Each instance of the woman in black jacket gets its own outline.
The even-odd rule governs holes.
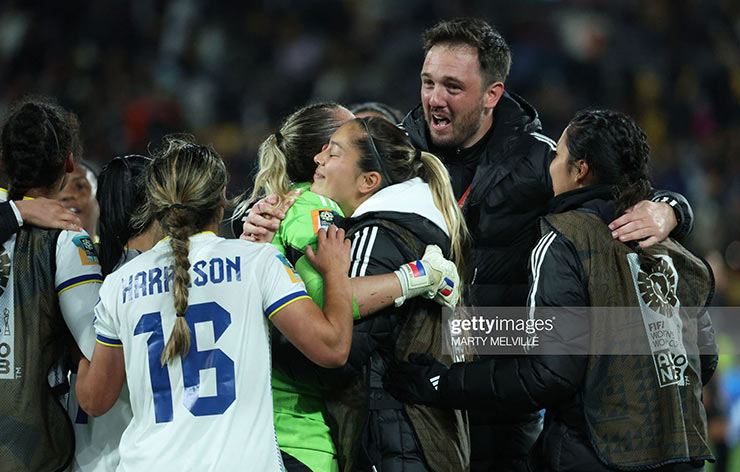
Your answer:
[[[400,364],[386,377],[386,387],[402,400],[455,408],[475,406],[501,412],[546,410],[544,429],[531,454],[530,470],[586,471],[635,470],[683,471],[703,470],[703,462],[712,458],[707,446],[706,418],[701,399],[701,385],[709,380],[716,366],[714,336],[705,307],[709,302],[714,288],[710,269],[699,259],[670,239],[648,249],[613,240],[606,224],[651,193],[648,171],[649,151],[645,134],[630,117],[611,111],[587,111],[578,113],[561,136],[550,170],[555,197],[550,208],[551,214],[541,220],[542,237],[530,256],[531,274],[528,301],[532,321],[553,319],[553,330],[540,330],[537,345],[528,356],[491,359],[445,367],[429,357],[412,357],[412,362]],[[630,307],[616,317],[611,310],[578,309],[573,307]],[[671,336],[677,342],[661,346],[655,340]]]
[[[331,198],[338,203],[346,215],[353,215],[345,224],[348,237],[353,240],[350,276],[355,277],[390,273],[409,260],[418,261],[409,265],[414,277],[422,275],[426,269],[420,260],[428,244],[440,246],[444,255],[461,267],[467,235],[461,213],[455,202],[446,170],[435,156],[415,150],[403,132],[382,118],[353,119],[338,129],[315,160],[318,165],[311,190]],[[346,471],[366,470],[410,472],[466,470],[469,466],[469,446],[466,422],[460,412],[402,404],[384,390],[382,379],[388,366],[414,352],[431,353],[449,364],[453,359],[448,355],[443,357],[442,312],[437,304],[421,297],[408,300],[396,300],[396,305],[356,322],[349,360],[343,369],[334,373],[336,382],[327,401],[327,409],[334,426],[341,467]]]

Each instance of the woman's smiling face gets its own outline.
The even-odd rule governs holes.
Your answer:
[[[355,144],[356,140],[360,138],[362,132],[356,123],[350,122],[341,126],[332,136],[329,143],[323,147],[322,151],[315,156],[314,160],[317,165],[311,188],[312,192],[328,197],[337,202],[346,214],[348,208],[356,208],[355,204],[360,197],[358,189],[362,172],[359,167],[360,153]]]

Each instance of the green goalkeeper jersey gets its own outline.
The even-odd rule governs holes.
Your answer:
[[[305,384],[296,382],[280,372],[276,367],[272,369],[272,380],[275,429],[280,449],[294,457],[315,472],[338,472],[335,447],[324,417],[324,401],[318,389]],[[295,269],[304,281],[308,294],[319,306],[323,307],[323,279],[303,254],[306,246],[310,244],[315,250],[317,238],[316,234],[320,228],[327,228],[334,220],[335,215],[343,216],[340,208],[334,201],[309,191],[310,183],[295,184],[291,189],[301,188],[303,191],[288,211],[273,240],[273,244],[289,259],[296,261]]]
[[[322,228],[327,229],[334,221],[335,215],[344,216],[339,205],[328,198],[309,191],[310,183],[293,184],[290,190],[302,189],[302,192],[288,211],[273,239],[272,243],[284,255],[295,264],[295,269],[302,278],[308,293],[316,304],[323,307],[323,279],[304,255],[306,245],[311,245],[315,251],[317,239],[316,233]]]

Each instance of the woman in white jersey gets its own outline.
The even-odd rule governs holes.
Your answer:
[[[98,342],[92,362],[80,361],[77,395],[84,410],[93,415],[104,413],[117,399],[125,376],[131,392],[133,419],[121,438],[119,471],[159,467],[169,470],[282,470],[272,421],[268,319],[314,362],[332,368],[346,362],[352,335],[351,289],[348,278],[349,246],[342,230],[332,227],[320,233],[318,253],[309,256],[326,281],[326,304],[323,312],[310,300],[299,277],[274,247],[218,238],[214,233],[223,214],[227,173],[222,159],[211,149],[182,139],[168,138],[166,149],[152,161],[144,179],[148,202],[143,216],[155,216],[167,237],[152,248],[109,276],[102,288],[95,321]]]
[[[112,159],[99,175],[96,196],[101,213],[98,222],[98,251],[103,276],[107,277],[113,271],[151,247],[161,237],[158,225],[149,221],[139,222],[131,218],[144,207],[146,197],[143,186],[143,175],[151,159],[141,155],[129,155]],[[111,409],[101,417],[92,418],[79,406],[73,388],[67,408],[75,430],[75,455],[72,470],[76,472],[102,472],[115,470],[119,461],[118,448],[123,432],[132,419],[128,387],[124,385],[119,398]],[[73,386],[76,382],[76,374],[70,379]]]

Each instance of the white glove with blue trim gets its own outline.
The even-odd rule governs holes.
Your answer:
[[[451,308],[456,306],[460,298],[459,287],[459,277],[457,268],[452,261],[445,259],[440,248],[435,245],[429,245],[421,259],[405,264],[394,272],[399,279],[403,295],[395,300],[395,306],[401,306],[407,299],[419,296],[429,299],[433,299],[439,304]]]

